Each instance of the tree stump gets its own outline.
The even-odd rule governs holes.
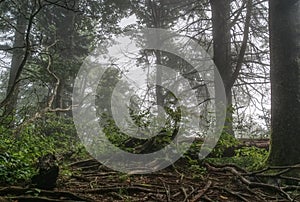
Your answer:
[[[54,154],[47,154],[39,158],[38,165],[37,164],[38,170],[38,174],[32,177],[31,181],[33,186],[42,189],[52,189],[56,187],[56,183],[58,176],[59,172],[59,168],[57,164],[56,163],[56,158]]]

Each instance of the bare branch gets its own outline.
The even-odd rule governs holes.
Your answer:
[[[237,78],[242,67],[243,61],[247,46],[247,44],[249,36],[250,26],[250,22],[252,14],[252,8],[253,8],[252,4],[252,0],[248,0],[247,6],[247,10],[245,24],[243,40],[238,58],[236,67],[234,73],[233,73],[231,81],[229,86],[233,86]]]

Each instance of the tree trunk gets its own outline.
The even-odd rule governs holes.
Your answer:
[[[272,111],[271,126],[272,130],[271,139],[271,149],[269,157],[269,163],[272,165],[288,165],[300,163],[300,87],[300,1],[294,0],[269,0],[270,12],[270,36],[271,58],[271,90],[272,96],[271,103]]]
[[[76,56],[75,42],[74,38],[76,34],[75,25],[76,27],[76,15],[77,15],[74,11],[61,8],[55,11],[58,13],[54,14],[60,17],[56,20],[56,35],[58,40],[57,44],[59,57],[59,62],[62,66],[67,65],[71,66],[73,61]],[[58,108],[63,109],[68,108],[71,103],[71,99],[70,95],[72,94],[72,88],[69,83],[75,80],[75,73],[74,75],[70,73],[71,67],[67,67],[66,70],[61,72],[57,71],[56,75],[59,79],[59,84],[56,92],[54,92],[55,98],[52,108]],[[66,116],[71,117],[71,112],[66,112],[59,111],[55,113],[60,117]],[[74,8],[77,8],[78,4],[78,0],[74,1]],[[53,81],[57,83],[57,80]],[[56,68],[54,65],[54,69]]]
[[[231,46],[230,23],[230,0],[211,0],[212,15],[213,35],[213,42],[214,42],[213,46],[214,62],[220,74],[223,81],[225,88],[226,98],[227,104],[226,102],[227,109],[226,114],[226,118],[223,131],[229,134],[234,135],[232,123],[232,86],[230,83],[232,79],[232,73],[233,73],[231,65]],[[220,102],[220,98],[218,98],[219,93],[216,88],[216,103]],[[217,112],[218,113],[224,113],[222,112]]]
[[[16,24],[16,28],[14,36],[14,41],[10,72],[7,90],[7,94],[9,94],[12,90],[12,95],[9,99],[8,103],[5,107],[5,112],[4,116],[11,116],[13,121],[14,113],[15,109],[16,110],[17,101],[19,90],[19,84],[13,85],[16,81],[17,74],[19,70],[19,67],[21,63],[24,56],[25,42],[26,20],[22,13],[18,13],[17,16]],[[26,7],[26,0],[25,2],[24,0],[22,8]]]

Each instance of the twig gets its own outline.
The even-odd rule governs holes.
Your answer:
[[[195,195],[193,199],[192,198],[190,202],[195,202],[201,198],[207,191],[211,186],[212,185],[212,181],[209,180],[203,189],[199,191],[197,195]]]
[[[185,197],[184,201],[186,201],[188,197],[188,196],[184,187],[182,185],[180,188],[182,191]]]
[[[195,190],[193,186],[190,185],[190,186],[192,190],[188,195],[185,201],[182,202],[188,201],[188,199],[193,193],[194,195]]]
[[[75,194],[71,192],[61,191],[54,191],[44,190],[40,190],[39,193],[40,197],[44,196],[45,197],[51,197],[55,198],[62,197],[75,201],[88,201],[87,199],[80,197]],[[24,195],[30,193],[36,193],[36,191],[35,189],[19,187],[15,186],[10,186],[12,187],[4,187],[0,189],[0,195],[4,196],[5,195],[12,195],[19,196]]]
[[[15,201],[33,201],[40,202],[38,201],[43,202],[64,202],[69,201],[71,200],[57,199],[53,199],[45,197],[33,196],[14,196],[12,197],[6,197],[9,199]],[[76,202],[86,202],[89,200],[76,200]]]
[[[163,187],[164,187],[167,198],[167,201],[170,202],[171,202],[170,189],[169,184],[168,187],[166,185],[164,181],[160,178],[158,179],[163,183]]]
[[[88,182],[92,181],[87,178],[82,176],[75,175],[72,175],[71,177],[81,181]]]
[[[284,197],[290,201],[294,201],[293,200],[290,195],[283,190],[279,187],[268,184],[255,182],[252,182],[247,179],[240,173],[234,168],[230,167],[217,168],[213,166],[206,163],[207,168],[210,170],[217,172],[229,172],[236,176],[240,179],[242,183],[250,187],[251,188],[262,188],[274,191],[280,194]]]
[[[228,193],[245,202],[248,202],[248,200],[242,196],[241,197],[240,193],[236,192],[234,192],[225,187],[222,187],[217,186],[213,187],[215,188],[226,191]]]
[[[204,195],[203,198],[204,199],[209,202],[214,202],[214,200],[210,199],[208,196]]]
[[[165,193],[165,190],[159,189],[155,189],[157,190],[142,187],[134,186],[127,187],[125,186],[118,186],[116,187],[103,187],[91,190],[81,190],[77,192],[82,193],[90,193],[88,194],[97,193],[97,194],[104,193],[113,192],[117,192],[123,189],[124,190],[126,190],[128,192],[136,192],[138,191],[152,193]]]

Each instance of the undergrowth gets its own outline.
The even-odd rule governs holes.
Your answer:
[[[266,162],[268,155],[268,151],[255,147],[243,147],[245,148],[237,149],[236,151],[236,155],[232,157],[212,158],[208,158],[204,160],[206,162],[216,164],[234,164],[245,169],[250,171],[259,170],[265,167],[266,166]]]
[[[64,118],[51,114],[47,114],[47,116],[32,123],[26,125],[16,136],[13,130],[0,125],[0,184],[14,184],[19,183],[26,184],[37,171],[36,165],[38,158],[48,153],[53,153],[57,156],[60,166],[62,175],[71,175],[70,170],[68,170],[67,163],[76,160],[87,158],[88,154],[77,136],[75,128],[72,120],[68,118]],[[253,147],[247,147],[236,150],[234,157],[224,157],[223,155],[227,148],[233,148],[238,145],[238,141],[230,135],[223,135],[208,157],[201,161],[198,157],[202,143],[197,141],[192,144],[189,151],[184,156],[185,162],[184,166],[193,177],[200,179],[207,172],[202,165],[203,162],[209,162],[215,164],[233,163],[249,170],[255,170],[264,167],[268,153],[266,150],[260,149]],[[108,126],[106,133],[115,141],[118,146],[123,147],[124,139],[117,138],[118,131],[113,130]]]
[[[0,184],[4,185],[11,184],[25,184],[30,181],[31,177],[36,174],[37,170],[36,165],[39,157],[49,153],[52,153],[56,155],[60,163],[67,160],[66,158],[84,158],[87,154],[76,135],[74,126],[71,120],[63,118],[59,118],[56,116],[48,115],[47,120],[38,120],[33,124],[26,125],[16,136],[14,130],[6,128],[5,126],[0,126]]]
[[[241,148],[239,146],[239,141],[230,135],[223,134],[218,142],[214,148],[208,156],[202,160],[200,160],[198,155],[200,151],[202,144],[198,142],[193,143],[189,151],[185,154],[185,158],[189,160],[188,161],[190,165],[191,171],[198,171],[203,172],[203,168],[200,165],[204,163],[221,164],[234,164],[241,167],[252,171],[261,169],[265,167],[269,152],[267,150],[255,147],[254,146],[250,147],[245,146]],[[226,158],[228,151],[226,150],[231,150],[231,156]],[[238,147],[240,149],[234,149]],[[227,154],[224,155],[227,151]]]

